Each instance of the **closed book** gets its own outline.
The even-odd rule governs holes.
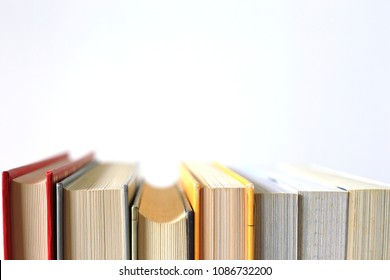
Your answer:
[[[56,220],[55,219],[55,183],[69,175],[84,165],[93,158],[93,154],[89,154],[75,161],[70,161],[67,152],[59,155],[31,164],[3,172],[3,219],[4,241],[4,259],[55,259]]]
[[[180,181],[179,185],[183,188],[193,209],[195,218],[194,223],[194,255],[195,259],[253,259],[254,255],[253,222],[253,184],[233,171],[217,163],[197,162],[185,162],[181,165],[180,174]]]
[[[46,189],[48,200],[47,198],[48,220],[47,218],[48,237],[49,259],[57,259],[57,254],[56,250],[57,248],[57,225],[56,210],[57,212],[56,199],[57,196],[56,191],[56,183],[66,178],[85,166],[89,163],[93,161],[94,157],[94,153],[90,153],[77,160],[72,161],[64,165],[46,172]]]
[[[57,212],[59,222],[58,259],[97,260],[110,259],[130,259],[130,224],[129,209],[135,193],[138,177],[138,165],[123,163],[98,163],[90,165],[57,184],[58,193],[57,197],[58,205]]]
[[[235,168],[234,170],[241,175],[251,181],[254,185],[254,239],[255,243],[254,248],[254,258],[257,260],[296,260],[298,257],[298,191],[295,189],[274,179],[269,177],[262,167],[246,166],[247,167]]]
[[[390,260],[390,185],[373,180],[317,166],[285,165],[281,167],[286,171],[295,176],[299,176],[314,181],[329,184],[343,189],[348,192],[349,196],[347,223],[348,227],[346,257],[347,259],[356,260]]]
[[[144,182],[140,188],[132,207],[132,260],[181,260],[194,258],[193,245],[193,221],[194,217],[192,209],[182,191],[175,185],[169,187],[161,188],[154,187]]]
[[[348,193],[344,190],[335,186],[298,178],[284,173],[271,173],[270,177],[276,182],[287,185],[295,189],[298,193],[298,259],[305,260],[342,260],[346,258],[346,245],[348,202]]]

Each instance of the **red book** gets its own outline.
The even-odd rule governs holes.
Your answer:
[[[15,259],[12,253],[12,244],[20,241],[11,239],[16,237],[12,232],[12,224],[15,217],[11,210],[12,181],[19,177],[47,167],[46,174],[46,192],[47,234],[48,250],[47,259],[55,259],[55,240],[56,236],[55,229],[55,183],[70,175],[93,159],[94,155],[91,153],[76,161],[69,161],[69,157],[67,153],[65,153],[34,163],[16,168],[8,171],[4,171],[2,176],[3,178],[2,185],[3,183],[3,222],[4,254],[4,259]],[[58,166],[54,168],[52,167],[56,162]],[[23,234],[28,234],[27,232]]]

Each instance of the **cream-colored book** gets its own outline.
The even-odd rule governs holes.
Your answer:
[[[358,260],[371,260],[390,259],[390,185],[372,180],[316,166],[299,166],[285,165],[281,167],[290,173],[318,182],[329,184],[345,189],[349,195],[348,220],[348,228],[346,258]]]
[[[280,184],[285,184],[295,189],[298,193],[298,259],[307,260],[342,260],[346,258],[347,234],[348,193],[344,189],[328,184],[313,181],[282,172],[272,171],[268,175]]]
[[[130,227],[129,208],[134,196],[137,182],[138,167],[134,164],[116,163],[105,163],[101,164],[90,165],[57,184],[58,194],[58,209],[59,231],[60,235],[58,239],[58,259],[100,260],[107,259],[130,259]]]

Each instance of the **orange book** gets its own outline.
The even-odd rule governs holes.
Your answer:
[[[180,185],[184,190],[193,209],[194,213],[194,259],[243,259],[252,260],[254,257],[254,234],[253,230],[254,192],[253,184],[231,170],[217,163],[190,163],[184,162],[180,168]]]

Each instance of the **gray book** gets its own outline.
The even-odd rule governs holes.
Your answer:
[[[347,240],[346,259],[365,260],[390,260],[390,185],[380,182],[316,166],[298,166],[286,165],[281,168],[295,176],[299,176],[313,181],[336,186],[345,190],[349,194],[347,232]]]
[[[138,175],[138,164],[100,164],[95,162],[86,166],[66,179],[57,184],[57,217],[58,221],[57,230],[58,235],[57,248],[58,259],[130,259],[131,255],[130,240],[130,226],[129,209],[135,193]]]
[[[260,166],[256,168],[252,166],[242,169],[242,175],[255,184],[255,259],[276,259],[331,260],[346,259],[346,241],[347,229],[348,192],[341,188],[332,185],[295,177],[288,173],[272,167]]]

